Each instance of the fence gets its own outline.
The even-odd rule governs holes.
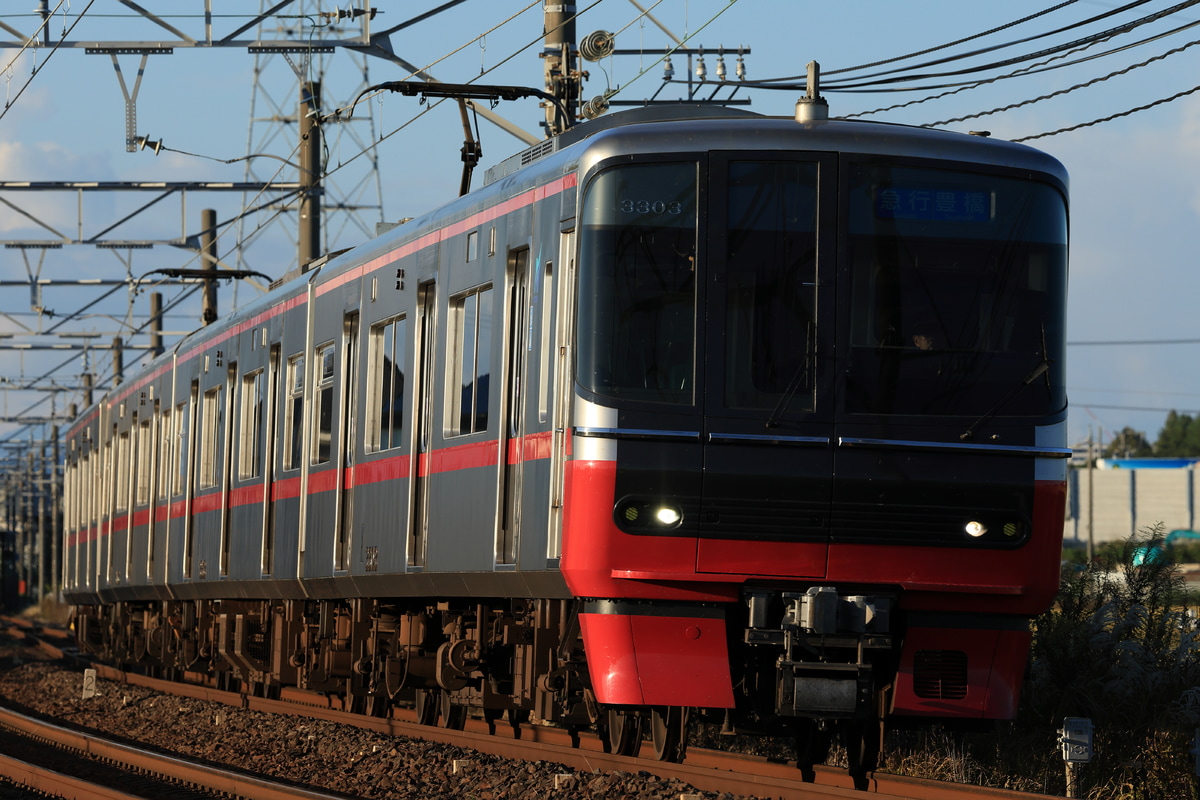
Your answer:
[[[1135,469],[1093,470],[1071,469],[1068,475],[1068,497],[1064,537],[1069,543],[1080,544],[1087,542],[1090,520],[1095,543],[1122,539],[1161,522],[1166,532],[1176,529],[1195,529],[1198,519],[1196,506],[1198,471],[1194,469]],[[1089,481],[1094,502],[1089,503]]]

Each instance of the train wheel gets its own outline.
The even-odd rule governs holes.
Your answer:
[[[802,774],[802,780],[806,782],[815,782],[814,766],[818,764],[824,764],[828,757],[831,744],[831,735],[829,731],[822,728],[818,721],[808,718],[799,718],[797,722],[796,737],[796,750],[797,756],[796,763]]]
[[[528,724],[530,720],[530,713],[528,710],[514,709],[509,709],[508,714],[508,720],[512,730],[513,738],[518,740],[522,738],[523,726]]]
[[[369,695],[366,699],[366,708],[365,712],[368,716],[385,719],[390,717],[392,705],[390,699],[387,697],[376,695]]]
[[[465,727],[467,715],[467,705],[454,703],[450,693],[446,692],[440,692],[440,715],[439,726],[448,729],[461,730]]]
[[[664,706],[651,709],[651,737],[654,747],[655,760],[682,764],[686,753],[687,745],[688,711],[687,707]]]
[[[855,789],[862,790],[869,788],[869,775],[877,769],[881,748],[884,728],[882,720],[878,719],[846,720],[843,730],[844,743],[847,751],[848,771],[853,780]]]
[[[418,724],[425,725],[433,725],[437,723],[440,711],[440,698],[441,692],[417,689],[415,693],[415,708]]]
[[[641,746],[643,729],[643,718],[634,712],[628,712],[616,710],[608,710],[607,718],[606,752],[626,756],[636,756]]]

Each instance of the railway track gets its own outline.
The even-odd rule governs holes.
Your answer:
[[[845,770],[818,767],[814,783],[803,782],[794,764],[712,750],[691,748],[683,765],[605,754],[598,739],[544,726],[514,726],[470,720],[463,731],[417,724],[414,719],[401,719],[402,711],[388,719],[367,717],[345,711],[331,698],[299,692],[287,692],[278,700],[247,696],[202,685],[171,683],[98,665],[100,678],[120,681],[130,686],[249,711],[347,725],[388,736],[399,736],[459,748],[488,757],[557,764],[560,772],[553,776],[553,788],[565,791],[600,774],[611,775],[649,773],[664,781],[679,781],[681,797],[692,791],[726,793],[738,796],[784,798],[861,797],[865,794],[919,800],[1032,800],[1046,796],[937,782],[875,773],[865,791],[856,791]],[[53,641],[46,645],[51,656],[62,653]],[[472,769],[469,757],[464,769]]]
[[[305,790],[115,742],[101,736],[72,730],[1,708],[0,709],[0,772],[14,782],[60,797],[95,798],[159,798],[163,800],[204,800],[208,798],[245,798],[249,800],[340,800],[344,796]]]

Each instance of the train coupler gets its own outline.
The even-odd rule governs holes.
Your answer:
[[[891,615],[896,599],[888,595],[841,594],[834,586],[817,586],[803,592],[754,589],[747,592],[748,622],[743,641],[754,649],[774,650],[774,713],[781,717],[852,718],[867,716],[875,706],[876,683],[890,681],[889,675],[877,674],[880,660],[885,663],[895,644]]]

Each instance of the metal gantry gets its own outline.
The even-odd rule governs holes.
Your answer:
[[[191,17],[176,7],[169,18],[129,0],[116,0],[150,37],[124,40],[72,38],[81,16],[64,15],[61,37],[52,33],[50,3],[41,0],[27,30],[0,18],[0,54],[34,53],[99,56],[111,64],[124,104],[124,151],[152,156],[174,152],[196,157],[138,129],[137,106],[143,79],[162,57],[186,50],[236,49],[253,54],[255,68],[245,155],[223,162],[244,164],[241,181],[0,181],[0,210],[21,220],[22,237],[0,238],[9,264],[24,266],[23,280],[11,268],[0,279],[8,303],[28,290],[29,308],[0,307],[0,405],[0,495],[5,501],[4,566],[12,567],[25,594],[40,597],[56,594],[58,569],[44,560],[58,551],[46,541],[45,530],[60,531],[59,426],[92,402],[92,392],[120,383],[128,351],[134,360],[163,351],[163,336],[181,336],[185,331],[164,331],[164,319],[190,311],[203,287],[203,315],[190,317],[191,324],[216,318],[213,277],[184,278],[181,284],[162,282],[165,274],[210,270],[217,275],[246,277],[258,291],[267,286],[249,274],[275,273],[367,238],[384,219],[377,143],[381,140],[370,103],[359,104],[353,114],[338,114],[368,86],[371,61],[400,68],[412,83],[437,83],[437,79],[396,52],[391,37],[466,1],[450,0],[396,24],[382,25],[370,0],[325,12],[315,0],[260,0],[257,13],[241,17],[214,14],[213,0],[193,0]],[[542,53],[547,101],[544,136],[560,132],[579,118],[603,114],[614,91],[583,102],[581,56],[590,61],[627,52],[615,50],[613,33],[593,32],[581,50],[575,43],[575,16],[570,6],[544,0]],[[286,229],[285,237],[297,242],[296,262],[254,270],[252,245],[274,228]],[[464,98],[462,108],[531,146],[543,138],[505,119],[486,104]],[[104,251],[120,265],[117,269],[71,269],[71,258],[88,248]],[[195,216],[188,205],[231,196],[240,195],[240,209],[221,217],[210,208]],[[354,152],[358,170],[328,167],[328,152]],[[703,63],[703,51],[692,51],[663,27],[676,46],[671,52]],[[183,265],[162,270],[161,251],[177,255]],[[329,81],[349,61],[354,80]],[[71,212],[46,215],[44,198]],[[87,287],[97,291],[82,303],[69,299]],[[151,289],[149,309],[142,311],[139,296]],[[689,84],[691,101],[716,102],[715,97],[700,98]],[[62,351],[67,358],[55,362],[44,354]],[[8,114],[15,100],[11,93],[0,115]],[[110,330],[96,331],[97,317]],[[668,58],[663,87],[671,79]],[[138,27],[122,21],[121,32]],[[110,198],[136,198],[117,205]]]

